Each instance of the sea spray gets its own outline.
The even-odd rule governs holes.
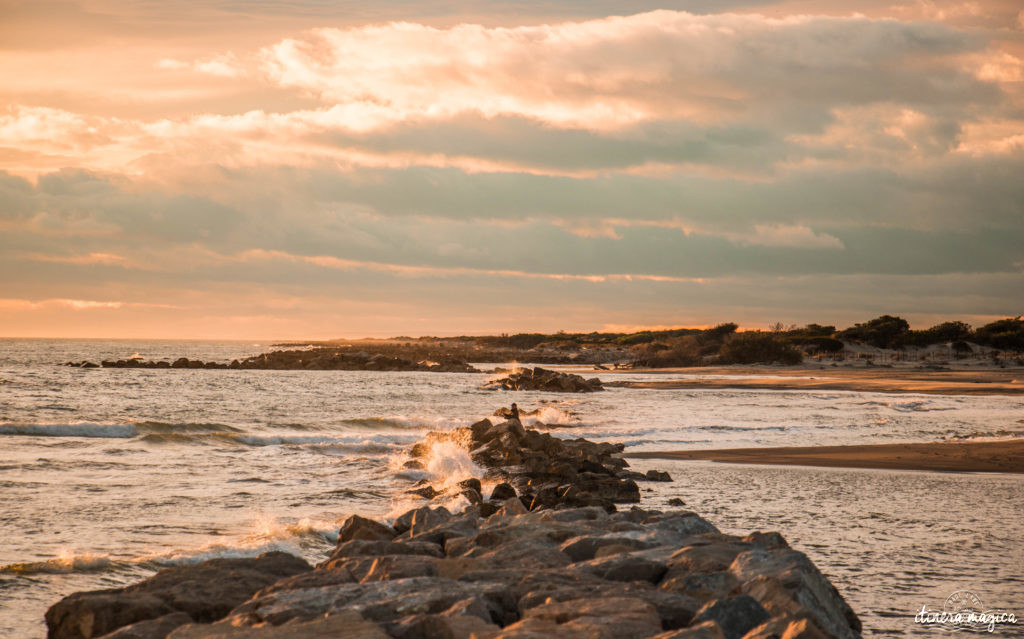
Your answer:
[[[111,558],[105,554],[77,553],[69,547],[61,550],[57,557],[49,560],[30,562],[21,562],[0,566],[0,574],[28,575],[35,574],[55,574],[77,572],[87,572],[108,570],[113,564]]]

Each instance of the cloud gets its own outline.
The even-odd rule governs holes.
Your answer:
[[[227,78],[236,78],[246,75],[246,69],[233,53],[228,52],[209,58],[196,60],[192,62],[187,62],[171,58],[162,58],[156,64],[156,68],[164,70],[178,71],[189,70],[209,75]]]
[[[586,323],[669,324],[771,315],[772,319],[830,321],[818,316],[782,317],[780,309],[823,307],[854,320],[883,303],[940,312],[1014,313],[1024,259],[1024,106],[1020,30],[1010,29],[1019,9],[1001,1],[978,6],[867,0],[853,17],[844,2],[815,5],[826,15],[805,16],[802,2],[728,2],[735,14],[703,0],[677,4],[694,12],[660,10],[619,17],[611,1],[552,3],[401,4],[410,21],[389,23],[401,13],[393,5],[163,2],[160,24],[151,4],[109,3],[89,10],[91,31],[63,50],[55,39],[0,57],[4,104],[0,112],[0,270],[19,274],[0,283],[0,298],[25,301],[68,300],[120,305],[76,308],[56,301],[24,312],[65,317],[117,312],[201,331],[200,309],[210,308],[211,325],[298,327],[304,312],[318,328],[357,309],[391,318],[433,318],[512,318],[545,304],[554,329]],[[22,2],[13,19],[39,21],[39,11]]]
[[[311,92],[330,104],[357,105],[382,122],[421,118],[445,118],[467,112],[533,118],[553,125],[605,130],[658,119],[682,119],[705,123],[735,120],[758,111],[785,121],[785,107],[798,103],[810,107],[866,104],[883,100],[915,104],[975,102],[993,98],[990,88],[956,66],[954,56],[984,48],[984,39],[932,23],[800,16],[777,19],[756,15],[694,15],[683,12],[659,11],[635,15],[561,24],[492,29],[472,24],[439,29],[406,22],[350,29],[317,29],[304,38],[290,38],[263,50],[265,72],[280,85]]]

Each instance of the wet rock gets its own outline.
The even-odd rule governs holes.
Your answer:
[[[668,506],[679,507],[687,505],[682,499],[674,497],[668,500]]]
[[[759,603],[751,597],[745,594],[709,602],[699,610],[695,618],[696,622],[714,621],[718,624],[727,639],[741,639],[749,631],[769,619],[769,615]]]
[[[212,622],[224,616],[258,590],[274,583],[279,579],[310,570],[310,566],[302,560],[282,552],[272,552],[253,559],[215,559],[195,565],[168,568],[137,584],[125,588],[72,594],[54,605],[45,613],[50,639],[91,639],[128,625],[178,612],[187,613],[194,622]]]
[[[338,538],[341,543],[358,539],[365,540],[388,541],[394,538],[398,533],[390,526],[356,515],[352,515],[343,522]]]
[[[430,485],[427,485],[422,487],[408,490],[407,493],[417,495],[426,499],[432,499],[438,496],[440,493]]]
[[[665,482],[669,482],[673,481],[669,473],[652,469],[647,471],[645,475],[646,480],[650,481]]]

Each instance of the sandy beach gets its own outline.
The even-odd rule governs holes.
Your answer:
[[[703,367],[670,369],[634,369],[631,373],[655,373],[669,376],[684,374],[701,378],[673,379],[650,381],[610,381],[609,386],[643,389],[746,389],[879,392],[886,393],[915,393],[945,395],[1024,395],[1024,369],[930,370],[875,367],[852,368],[848,367],[826,368],[795,367],[791,368],[763,367]]]
[[[1024,439],[1008,440],[836,446],[745,448],[732,449],[626,453],[625,457],[650,459],[707,460],[730,463],[786,465],[963,472],[993,472],[1024,473]]]

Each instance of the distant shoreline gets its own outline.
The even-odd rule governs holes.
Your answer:
[[[642,459],[705,460],[728,463],[808,466],[850,468],[960,472],[985,472],[1024,473],[1024,438],[1006,440],[833,446],[756,448],[647,452],[627,452],[624,457]]]
[[[637,368],[630,373],[659,374],[668,375],[673,373],[708,377],[649,381],[610,381],[605,386],[638,389],[666,390],[675,389],[747,389],[813,391],[845,391],[950,395],[1024,395],[1024,369],[918,370],[904,368],[860,368],[842,367],[821,369],[805,367],[779,368],[773,367],[755,368],[709,367],[703,368],[643,370]]]

